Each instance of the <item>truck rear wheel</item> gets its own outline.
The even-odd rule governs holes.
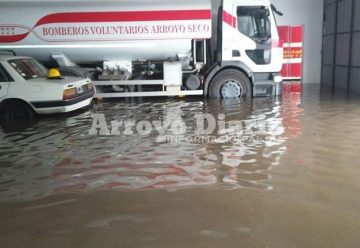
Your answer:
[[[10,119],[19,120],[28,119],[32,119],[36,116],[32,108],[27,104],[20,101],[12,101],[7,103],[1,108],[1,112],[0,117],[4,119]]]
[[[213,98],[245,98],[251,96],[250,82],[249,78],[243,73],[237,70],[233,69],[228,69],[223,71],[216,75],[209,87],[209,96]]]

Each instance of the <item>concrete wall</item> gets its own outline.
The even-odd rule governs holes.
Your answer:
[[[321,79],[321,52],[322,42],[323,8],[323,4],[324,0],[271,0],[277,8],[284,13],[283,17],[277,16],[278,25],[305,25],[304,64],[304,83],[320,83]],[[213,6],[218,5],[220,0],[213,0]]]

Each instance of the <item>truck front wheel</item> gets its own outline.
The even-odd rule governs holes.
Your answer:
[[[221,72],[215,76],[210,85],[209,92],[209,96],[212,98],[245,98],[250,96],[251,94],[250,81],[248,77],[243,73],[237,70],[233,69],[228,69]]]

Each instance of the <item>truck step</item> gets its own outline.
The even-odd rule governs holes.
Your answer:
[[[270,97],[278,95],[277,90],[278,92],[277,86],[276,88],[276,83],[270,80],[265,80],[267,81],[259,81],[254,83],[254,87],[253,90],[254,97]]]
[[[94,85],[97,86],[108,86],[121,85],[119,86],[126,85],[163,85],[165,81],[161,80],[127,80],[125,81],[93,81]]]
[[[270,85],[268,86],[273,86],[276,84],[271,80],[266,80],[262,81],[255,81],[254,84],[256,86],[263,86]]]
[[[136,97],[149,97],[170,96],[196,96],[203,95],[203,90],[191,90],[187,91],[163,91],[143,92],[135,92],[115,93],[97,93],[94,98],[115,98]]]

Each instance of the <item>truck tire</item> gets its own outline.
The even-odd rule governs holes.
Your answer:
[[[251,85],[249,78],[242,72],[235,69],[227,69],[222,71],[217,75],[213,79],[209,87],[209,96],[212,98],[246,98],[251,96],[251,89],[250,85]]]
[[[4,104],[1,109],[0,112],[0,117],[4,119],[15,119],[19,120],[28,119],[32,119],[36,116],[32,108],[27,104],[23,102],[19,101],[11,101],[9,102]]]

